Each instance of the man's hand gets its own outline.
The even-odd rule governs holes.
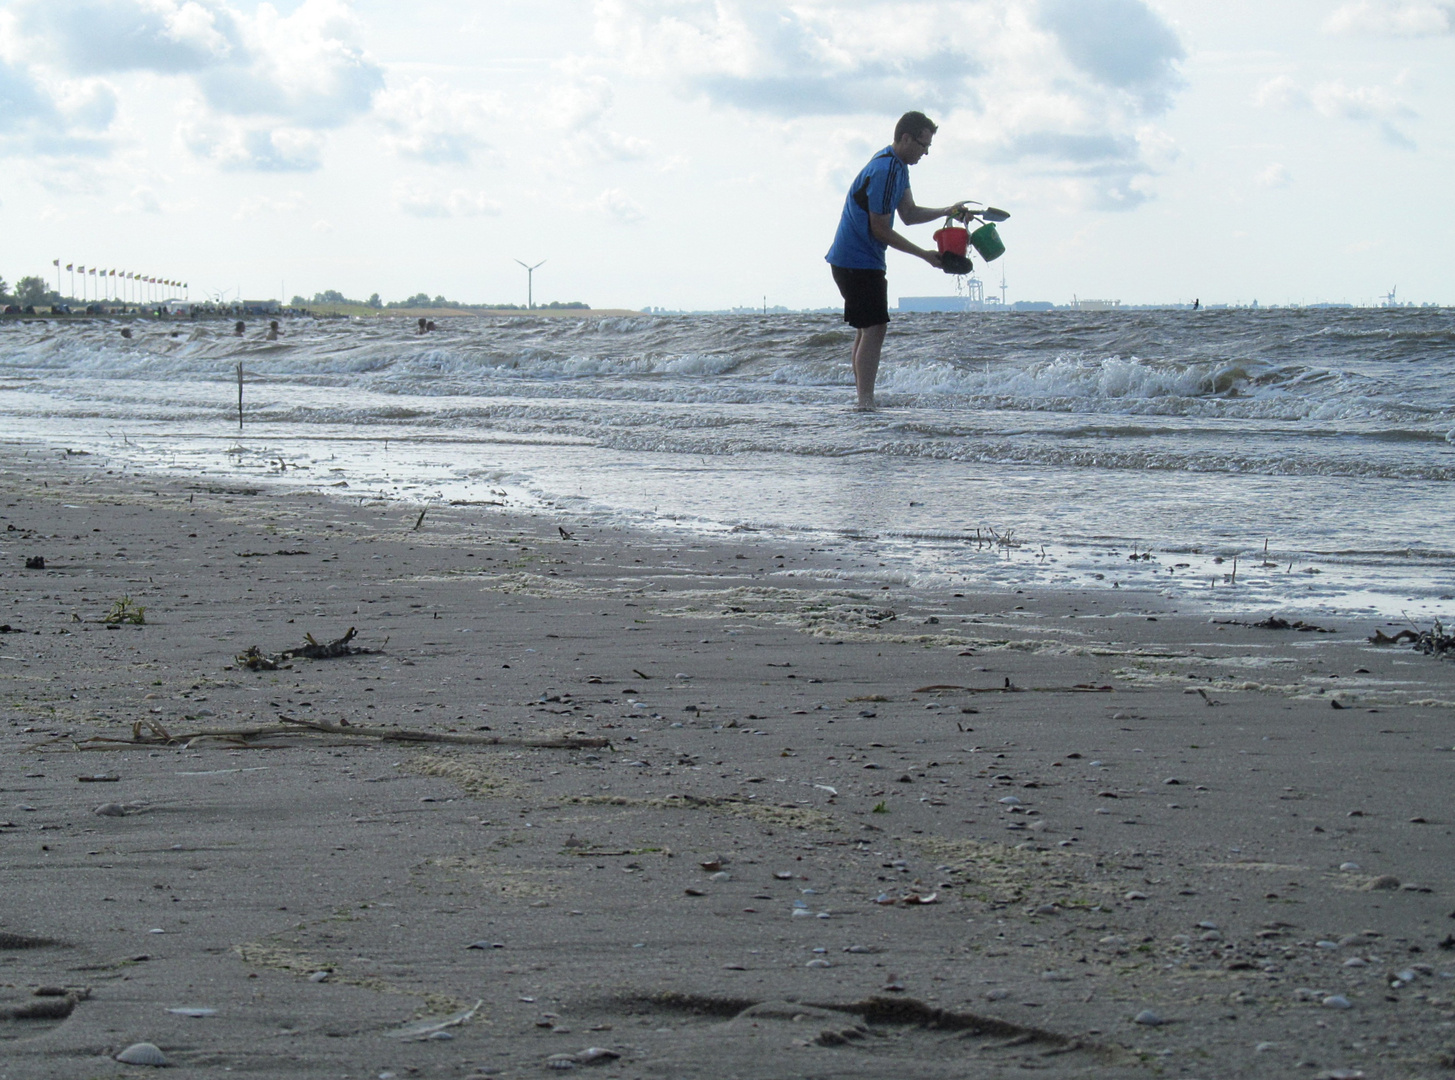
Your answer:
[[[921,256],[926,262],[937,269],[943,269],[941,256],[938,252],[932,251],[924,251]]]

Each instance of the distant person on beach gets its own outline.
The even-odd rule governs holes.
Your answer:
[[[120,332],[121,336],[126,339],[132,339],[133,333],[130,327],[123,327]]]
[[[426,332],[432,332],[437,329],[436,324],[431,320],[426,322],[425,328]]]
[[[855,178],[846,197],[838,229],[826,258],[845,303],[844,321],[856,328],[852,357],[859,411],[874,409],[874,389],[882,347],[889,322],[885,252],[891,246],[941,269],[939,253],[921,248],[893,229],[895,213],[906,226],[926,223],[962,211],[964,202],[936,209],[917,206],[910,190],[908,168],[926,156],[937,127],[925,114],[913,110],[903,115],[896,125],[893,143],[876,154]]]
[[[240,337],[243,336],[245,329],[245,324],[242,320],[235,323],[234,330],[234,336]]]
[[[417,321],[417,333],[422,334],[427,333],[430,327],[426,319],[421,316]]]
[[[279,323],[276,319],[270,322],[269,329],[266,335],[266,340],[275,341],[281,336],[281,332],[279,328]]]

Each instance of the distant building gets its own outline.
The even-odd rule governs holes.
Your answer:
[[[1081,310],[1098,311],[1115,310],[1121,306],[1121,300],[1095,299],[1078,299],[1073,300],[1072,307]]]
[[[1018,301],[1008,306],[1010,310],[1023,312],[1044,311],[1052,310],[1055,306],[1052,302],[1046,301]]]
[[[963,312],[970,309],[970,302],[965,296],[919,296],[917,297],[900,297],[898,301],[898,312]]]

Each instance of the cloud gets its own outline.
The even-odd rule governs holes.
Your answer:
[[[1071,63],[1101,85],[1132,93],[1146,111],[1159,111],[1169,107],[1172,94],[1182,83],[1177,64],[1186,54],[1175,32],[1141,0],[1041,0],[1039,11],[1041,23],[1054,34]]]
[[[1421,0],[1355,0],[1336,9],[1325,22],[1323,28],[1326,33],[1365,36],[1416,37],[1439,36],[1455,33],[1455,4],[1429,2]]]
[[[1416,149],[1416,143],[1400,126],[1401,122],[1417,118],[1418,114],[1393,92],[1385,87],[1373,86],[1351,87],[1340,81],[1324,82],[1307,91],[1288,75],[1282,75],[1269,80],[1260,87],[1253,99],[1259,106],[1292,109],[1311,108],[1327,118],[1372,124],[1390,144],[1405,149]]]
[[[246,9],[217,0],[15,0],[16,24],[27,49],[59,70],[82,79],[100,74],[180,79],[204,106],[183,141],[196,153],[225,167],[272,171],[316,168],[319,140],[299,134],[337,128],[366,113],[384,84],[383,70],[361,49],[359,24],[347,0],[303,0],[285,16],[268,2]],[[110,122],[104,93],[92,88],[88,108],[78,112],[76,122],[94,126],[101,117]],[[249,126],[220,139],[196,134],[228,117],[248,119]]]
[[[138,70],[171,73],[199,71],[210,65],[227,61],[240,46],[242,33],[231,12],[214,4],[160,0],[26,0],[16,5],[21,30],[40,41],[46,52],[74,72],[109,73]]]
[[[984,71],[965,44],[946,39],[966,23],[965,8],[977,5],[939,3],[910,8],[883,2],[852,5],[811,1],[791,8],[761,0],[690,0],[670,6],[627,0],[605,0],[597,5],[597,38],[631,70],[661,74],[685,97],[705,97],[714,104],[782,117],[903,112],[906,102],[941,110],[978,102],[970,80]],[[929,9],[945,10],[938,20]]]
[[[307,172],[320,168],[324,140],[318,133],[300,128],[249,128],[233,122],[209,124],[184,123],[178,131],[185,146],[196,156],[209,160],[226,170],[249,170],[267,172]]]
[[[158,214],[162,212],[162,203],[156,191],[148,186],[143,185],[134,188],[126,200],[116,207],[117,213],[130,214]]]
[[[447,192],[432,190],[408,181],[402,181],[395,185],[393,196],[396,209],[411,216],[436,218],[447,217],[495,216],[502,214],[503,207],[484,192],[472,192],[462,188],[457,188]]]
[[[63,84],[57,89],[46,86],[32,69],[0,58],[0,156],[29,155],[80,158],[105,156],[110,150],[110,142],[100,135],[110,124],[115,112],[115,96],[109,87],[95,80]]]
[[[1148,119],[1170,107],[1183,82],[1179,66],[1186,52],[1175,31],[1142,0],[922,0],[910,6],[893,0],[799,0],[790,8],[763,0],[597,0],[595,35],[605,63],[615,63],[622,75],[668,86],[681,97],[771,120],[805,122],[837,117],[895,117],[910,107],[924,109],[937,119],[952,118],[979,152],[1050,176],[1089,206],[1129,209],[1151,197],[1150,178],[1178,153],[1170,138],[1147,130]]]
[[[1272,189],[1284,188],[1290,186],[1291,180],[1287,167],[1280,163],[1273,163],[1256,176],[1256,181],[1260,187]]]
[[[1396,125],[1396,121],[1414,118],[1417,114],[1393,94],[1383,87],[1350,87],[1338,81],[1317,85],[1310,94],[1310,99],[1315,108],[1325,116],[1373,123],[1389,143],[1407,149],[1415,149],[1415,142]]]
[[[1270,79],[1261,84],[1254,96],[1254,103],[1261,107],[1294,107],[1309,105],[1309,96],[1289,75],[1281,75]]]
[[[592,208],[608,214],[624,224],[632,224],[643,220],[646,216],[645,209],[626,195],[621,189],[615,188],[604,191],[593,203]]]
[[[467,164],[476,151],[489,147],[484,135],[502,111],[497,103],[483,95],[459,91],[422,77],[407,85],[382,91],[375,99],[375,113],[390,133],[389,144],[399,156],[436,164]]]

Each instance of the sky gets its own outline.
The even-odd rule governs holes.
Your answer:
[[[929,207],[969,198],[1007,209],[1004,258],[982,271],[988,290],[1015,300],[1121,299],[1124,303],[1377,303],[1393,288],[1400,301],[1455,303],[1455,2],[1444,0],[911,0],[770,4],[747,0],[416,0],[408,5],[376,0],[0,0],[0,277],[52,274],[52,259],[186,280],[193,296],[287,297],[329,289],[392,300],[422,291],[471,302],[525,302],[525,261],[536,264],[536,301],[581,300],[595,307],[709,309],[743,305],[828,306],[839,302],[824,259],[850,182],[908,109],[922,109],[941,125],[930,154],[910,171],[914,199]],[[889,252],[890,296],[953,294],[953,280],[921,261]],[[930,247],[931,225],[904,230]]]

